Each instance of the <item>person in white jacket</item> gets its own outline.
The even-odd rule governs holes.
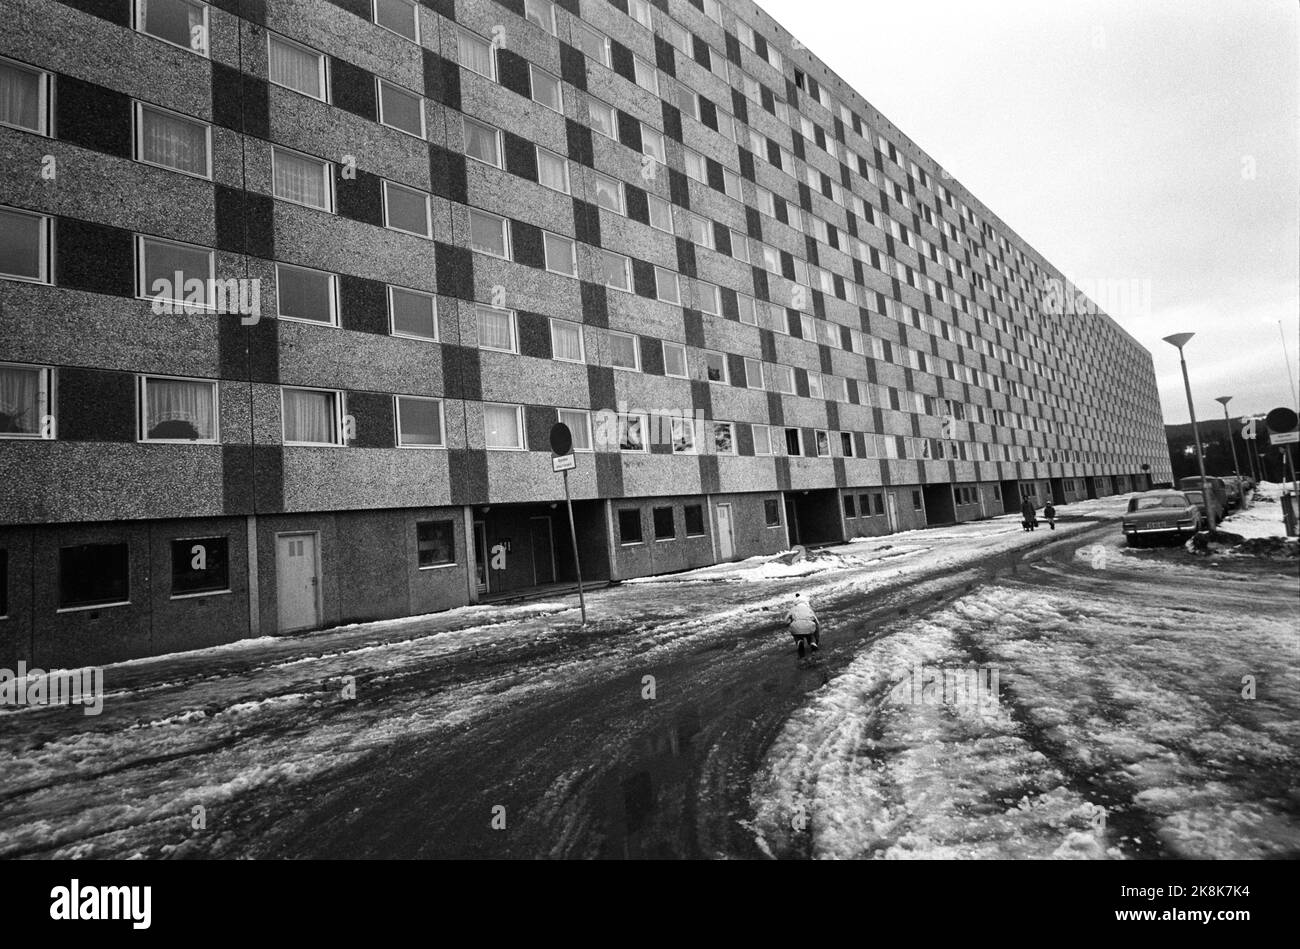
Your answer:
[[[803,657],[806,651],[805,642],[815,651],[819,649],[819,637],[820,623],[815,613],[806,599],[800,594],[795,594],[795,602],[786,615],[785,620],[791,633],[797,644],[799,657]]]

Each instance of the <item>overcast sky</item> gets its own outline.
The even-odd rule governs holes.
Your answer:
[[[1189,419],[1176,350],[1161,339],[1174,332],[1196,332],[1186,351],[1198,419],[1223,419],[1215,396],[1234,395],[1233,415],[1295,404],[1283,355],[1282,323],[1293,374],[1300,345],[1300,154],[1300,62],[1297,57],[1297,3],[1290,0],[757,0],[763,8],[1067,276],[1079,280],[1148,281],[1150,306],[1144,313],[1141,294],[1116,319],[1153,354],[1166,423]]]

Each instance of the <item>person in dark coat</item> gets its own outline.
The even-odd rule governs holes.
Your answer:
[[[1054,522],[1056,515],[1056,511],[1052,503],[1048,502],[1044,508],[1044,516],[1048,521],[1050,529],[1054,530]]]
[[[1022,513],[1024,530],[1029,531],[1033,530],[1036,526],[1036,510],[1034,505],[1029,497],[1025,497],[1021,509]]]

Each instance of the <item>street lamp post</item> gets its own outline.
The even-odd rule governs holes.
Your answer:
[[[1216,527],[1214,509],[1205,471],[1203,456],[1186,363],[1183,348],[1195,333],[1180,333],[1164,337],[1164,341],[1176,347],[1179,353],[1180,363],[1196,448],[1196,455],[1201,481],[1202,494],[1205,504],[1209,531],[1213,533]]]
[[[1239,478],[1241,474],[1238,466],[1238,462],[1233,435],[1231,420],[1228,413],[1228,402],[1233,398],[1229,395],[1215,398],[1223,407],[1225,415],[1225,425],[1227,429],[1230,447],[1232,452],[1234,475]]]

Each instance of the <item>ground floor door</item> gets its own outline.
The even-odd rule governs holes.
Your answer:
[[[556,579],[554,546],[550,517],[530,517],[530,529],[535,585],[554,583]]]
[[[796,506],[792,498],[786,496],[784,499],[784,508],[786,517],[788,534],[788,541],[792,547],[800,544],[799,533],[799,527]]]
[[[276,534],[276,552],[278,619],[278,631],[283,632],[317,628],[320,624],[320,598],[318,552],[318,535],[313,533]]]
[[[718,540],[719,561],[731,561],[734,556],[734,541],[732,511],[732,504],[717,504],[715,512]]]
[[[481,594],[489,592],[489,575],[486,527],[484,521],[474,521],[475,537],[475,561],[477,590]]]
[[[885,492],[886,509],[888,526],[890,531],[894,532],[899,530],[899,522],[896,498],[892,492]]]

